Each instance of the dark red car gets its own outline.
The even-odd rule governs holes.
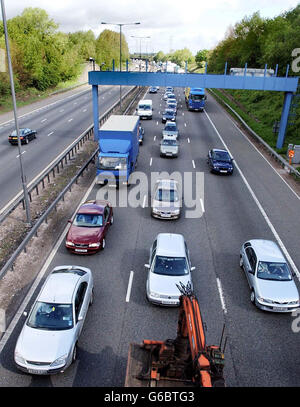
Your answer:
[[[75,216],[73,221],[69,221],[71,225],[66,238],[66,248],[72,252],[78,254],[87,254],[94,253],[101,249],[104,249],[105,245],[105,237],[109,228],[113,223],[113,210],[111,204],[107,201],[101,201],[95,200],[93,201],[88,201],[81,206]]]

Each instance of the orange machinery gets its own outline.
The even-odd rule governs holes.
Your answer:
[[[176,340],[169,339],[165,341],[160,341],[144,340],[139,347],[141,351],[147,354],[147,357],[143,359],[141,355],[136,356],[136,360],[140,360],[140,372],[136,373],[135,378],[151,386],[156,385],[161,387],[174,385],[178,386],[182,385],[206,387],[225,387],[225,382],[223,376],[225,342],[223,352],[221,349],[224,331],[224,326],[221,338],[220,346],[210,346],[206,345],[205,332],[198,301],[196,297],[191,290],[191,285],[185,286],[178,286],[181,293],[177,333]],[[131,381],[129,376],[133,374],[132,366],[128,363],[127,368],[126,380],[128,385],[138,385]],[[133,348],[129,353],[129,357],[133,358]]]

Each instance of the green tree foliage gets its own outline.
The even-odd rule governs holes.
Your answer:
[[[113,59],[115,62],[115,67],[120,67],[120,34],[114,31],[107,29],[105,29],[98,37],[96,40],[96,57],[95,59],[98,65],[105,63],[104,69],[111,69]],[[129,59],[129,52],[128,45],[126,41],[125,37],[122,33],[121,38],[122,51],[121,49],[122,57],[122,66],[125,61]]]
[[[195,61],[198,67],[201,67],[203,62],[206,62],[208,60],[209,50],[203,49],[204,50],[200,50],[196,53],[195,60]]]

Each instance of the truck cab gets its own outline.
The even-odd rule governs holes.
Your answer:
[[[142,119],[152,119],[152,110],[153,112],[152,104],[152,100],[140,100],[138,104],[137,113],[141,120]]]

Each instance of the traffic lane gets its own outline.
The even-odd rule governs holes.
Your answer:
[[[26,147],[22,144],[22,156],[24,168],[24,173],[26,174],[27,182],[29,182],[38,174],[67,147],[71,144],[73,140],[77,137],[91,125],[92,121],[92,110],[91,105],[86,107],[86,113],[75,111],[71,121],[63,115],[54,117],[43,126],[43,130],[38,130],[37,139],[30,142]],[[18,147],[9,145],[9,153],[5,154],[0,166],[6,169],[0,172],[0,184],[3,189],[0,200],[0,206],[2,207],[20,191],[21,182],[19,165],[17,161],[18,157]],[[115,88],[104,101],[99,106],[100,116],[117,100],[118,96]],[[7,170],[9,170],[9,179],[7,176]],[[49,126],[51,121],[54,126]]]
[[[203,153],[215,142],[216,136],[209,123],[203,115],[198,116],[196,121],[195,115],[190,114],[191,121],[188,125],[194,129],[192,133],[200,129],[200,136],[194,144],[194,136],[191,140],[195,157],[203,156],[197,162],[197,166],[206,172],[205,183],[205,219],[207,219],[207,234],[210,240],[214,257],[215,269],[222,285],[225,300],[227,329],[230,338],[229,343],[233,357],[233,361],[237,375],[239,386],[268,386],[279,385],[282,380],[281,370],[286,362],[294,367],[293,356],[288,351],[296,346],[297,338],[291,329],[291,315],[284,315],[265,313],[256,309],[250,302],[250,292],[246,277],[239,267],[239,251],[242,243],[251,238],[264,238],[274,240],[274,236],[254,202],[237,171],[231,176],[226,176],[210,174],[205,163]],[[294,372],[292,367],[290,374],[286,376],[286,383],[294,384]],[[249,350],[255,350],[255,360]],[[284,342],[282,336],[277,333],[284,332]],[[274,353],[274,349],[278,348],[279,352]],[[257,360],[264,361],[256,364]],[[251,366],[251,372],[247,366]],[[269,372],[273,372],[272,378]]]
[[[297,244],[300,226],[300,200],[270,166],[264,157],[262,157],[233,124],[224,111],[211,96],[207,107],[207,111],[245,176],[259,201],[262,205],[267,215],[293,258],[299,271],[300,268],[300,255]]]

